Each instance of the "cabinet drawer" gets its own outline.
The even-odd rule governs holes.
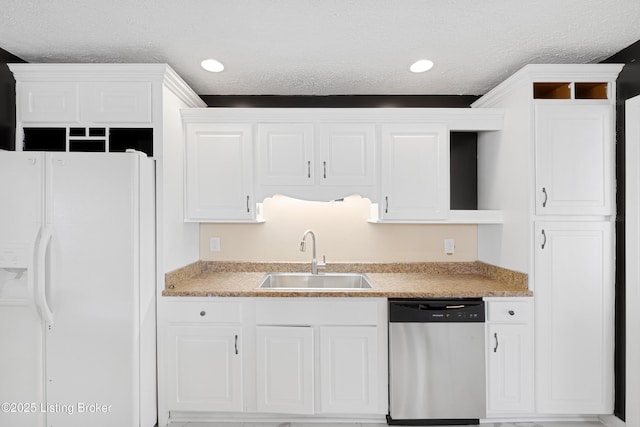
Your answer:
[[[513,323],[525,323],[530,321],[530,302],[520,300],[518,301],[492,301],[488,302],[488,322]]]
[[[175,302],[167,305],[167,312],[166,317],[169,322],[191,322],[208,323],[212,322],[221,323],[242,323],[242,315],[241,304],[238,302],[218,302],[204,301],[202,302],[190,301],[188,302]]]

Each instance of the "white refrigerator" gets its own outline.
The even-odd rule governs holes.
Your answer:
[[[155,206],[154,161],[139,153],[68,153],[10,152],[0,151],[0,426],[15,427],[100,427],[153,427],[156,422],[155,272]]]

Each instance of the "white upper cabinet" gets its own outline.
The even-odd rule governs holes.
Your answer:
[[[314,129],[312,124],[262,124],[258,125],[258,135],[257,148],[259,160],[259,172],[258,181],[261,185],[278,186],[288,186],[311,185],[315,183],[315,170],[313,137]]]
[[[446,125],[382,125],[382,132],[380,218],[384,220],[405,220],[446,219],[449,211],[449,137]]]
[[[94,83],[84,83],[80,85],[80,90],[82,110],[81,115],[85,121],[99,123],[150,123],[152,119],[152,84],[148,82],[98,82]]]
[[[57,123],[80,124],[107,123],[152,123],[152,82],[56,82],[53,75],[50,82],[18,82],[17,116],[20,123]]]
[[[320,154],[321,168],[318,172],[320,185],[351,186],[374,186],[376,176],[376,159],[375,126],[371,124],[321,124],[320,129]]]
[[[232,197],[242,194],[245,208],[248,194],[250,207],[277,194],[305,200],[318,201],[338,200],[351,195],[359,195],[372,201],[372,222],[416,222],[489,223],[502,222],[500,211],[483,210],[490,215],[476,215],[479,211],[457,211],[451,216],[449,207],[450,175],[449,131],[493,131],[501,129],[504,112],[500,109],[443,109],[341,108],[331,109],[277,108],[205,108],[182,110],[183,120],[187,123],[216,126],[240,126],[252,133],[249,139],[254,156],[235,153],[227,160],[223,152],[217,153],[220,170],[204,165],[195,153],[194,142],[187,140],[187,179],[190,190],[196,197],[188,196],[187,221],[225,221],[230,222],[251,220],[261,216],[253,212],[245,212],[241,215],[224,212]],[[198,180],[215,188],[219,179],[227,180],[225,189],[217,188],[220,194],[198,190]],[[209,194],[208,209],[196,198],[203,199]],[[232,167],[248,169],[232,174],[228,174]],[[187,139],[196,137],[188,130]],[[244,177],[238,184],[236,177]],[[201,136],[197,145],[204,142]],[[189,170],[200,167],[199,171]]]
[[[262,196],[267,197],[277,193],[308,200],[330,200],[354,194],[363,194],[363,187],[374,188],[376,175],[375,170],[375,124],[329,123],[316,124],[308,123],[259,123],[258,128],[258,137],[256,143],[259,166],[257,181]],[[364,188],[364,196],[370,195],[371,191]]]
[[[612,131],[612,107],[608,105],[554,105],[544,104],[535,106],[536,200],[536,215],[613,215],[612,160],[613,156]]]
[[[80,118],[79,97],[78,86],[76,83],[62,82],[52,83],[36,82],[26,82],[17,84],[17,120],[27,123],[47,122],[68,122],[73,123],[78,122]]]
[[[186,123],[186,192],[185,219],[189,221],[254,221],[256,217],[256,207],[253,198],[253,187],[252,126],[248,124],[234,124]]]

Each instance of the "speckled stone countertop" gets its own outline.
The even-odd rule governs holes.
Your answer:
[[[372,283],[374,289],[339,290],[257,289],[258,284],[267,272],[308,272],[310,263],[253,263],[231,262],[205,262],[201,261],[167,274],[165,278],[166,287],[162,296],[250,297],[364,297],[409,298],[482,297],[488,296],[499,297],[532,296],[527,287],[527,275],[478,262],[444,263],[333,264],[327,265],[327,272],[356,272],[366,274]]]

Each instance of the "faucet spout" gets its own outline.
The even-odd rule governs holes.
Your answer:
[[[311,272],[314,276],[318,274],[318,269],[319,265],[318,265],[316,253],[316,240],[315,235],[313,231],[309,229],[304,232],[300,245],[300,251],[305,253],[306,249],[306,239],[310,234],[312,241],[312,251]],[[326,266],[323,264],[319,267],[324,268]]]

